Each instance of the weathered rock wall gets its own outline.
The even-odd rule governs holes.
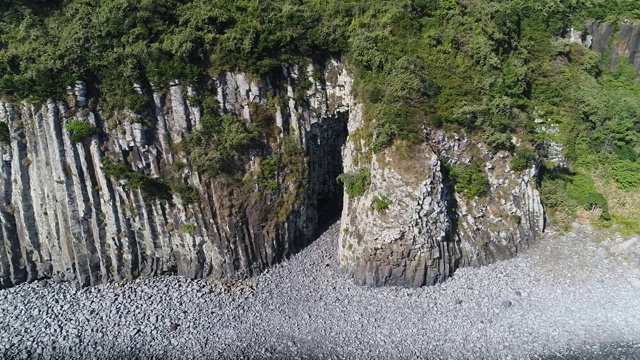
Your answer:
[[[514,256],[544,229],[544,215],[534,182],[535,168],[516,173],[509,169],[510,156],[505,153],[491,154],[484,145],[468,138],[435,130],[425,133],[426,143],[407,158],[393,148],[364,163],[366,148],[355,133],[363,124],[363,107],[351,95],[352,81],[341,64],[331,61],[324,70],[285,68],[280,83],[256,83],[243,74],[225,73],[211,80],[221,111],[253,122],[252,103],[274,106],[278,135],[265,152],[274,151],[287,139],[293,139],[303,153],[304,175],[301,184],[290,183],[286,176],[277,176],[280,198],[259,187],[239,191],[228,179],[211,178],[194,171],[180,145],[194,131],[202,128],[202,110],[194,105],[195,90],[174,82],[168,90],[152,92],[153,108],[140,115],[125,110],[112,117],[91,106],[83,83],[79,83],[66,101],[50,101],[39,107],[26,103],[0,102],[0,121],[8,125],[12,136],[8,143],[1,143],[0,184],[0,280],[2,288],[43,277],[89,285],[111,280],[122,281],[142,276],[170,273],[192,277],[241,278],[254,275],[308,244],[323,226],[336,219],[342,209],[341,232],[339,252],[342,263],[359,284],[419,286],[445,281],[460,266],[478,266]],[[150,198],[126,182],[106,175],[102,160],[105,156],[160,181],[169,171],[197,190],[200,200],[186,205],[177,194],[166,198]],[[492,187],[488,196],[472,199],[456,193],[443,164],[469,164],[472,159],[483,163]],[[363,198],[349,198],[335,178],[344,171],[354,171],[361,166],[371,166],[371,184]],[[72,143],[65,125],[74,120],[88,121],[99,129],[101,134],[81,143]],[[244,174],[254,177],[267,153],[255,153],[246,161]],[[375,196],[389,198],[392,202],[385,211],[375,211],[370,204]],[[311,80],[310,88],[301,88],[304,79]],[[150,124],[142,125],[141,117],[151,118]]]
[[[243,74],[224,73],[213,80],[221,112],[233,114],[251,121],[250,103],[267,103],[269,98],[278,98],[275,116],[282,137],[290,134],[305,153],[306,181],[302,190],[280,178],[280,186],[290,193],[303,192],[301,198],[284,211],[284,216],[272,226],[265,226],[265,209],[272,200],[256,188],[248,197],[251,201],[240,202],[227,183],[190,171],[189,163],[179,169],[181,178],[199,192],[200,200],[193,204],[183,204],[178,195],[165,199],[150,199],[134,188],[105,174],[101,161],[106,156],[124,163],[131,169],[158,179],[168,171],[173,171],[188,158],[176,148],[190,132],[200,128],[201,110],[189,102],[195,91],[176,82],[166,91],[153,93],[153,108],[146,114],[153,120],[149,127],[135,121],[140,115],[122,111],[114,118],[89,105],[84,85],[80,82],[67,101],[50,101],[42,105],[0,101],[0,122],[7,124],[11,134],[10,142],[0,145],[0,288],[40,278],[75,281],[84,286],[111,280],[120,281],[148,275],[171,273],[194,277],[216,277],[239,278],[255,274],[304,246],[316,235],[319,225],[331,218],[340,206],[342,187],[334,180],[342,171],[339,149],[344,141],[349,108],[344,99],[350,98],[351,81],[341,64],[331,61],[326,68],[312,76],[313,69],[283,68],[284,81],[276,85],[256,83]],[[100,135],[82,143],[71,143],[65,124],[75,120],[87,121],[100,129]],[[311,88],[302,90],[299,86],[307,76],[312,82]],[[296,102],[294,92],[304,92],[306,103]],[[251,160],[246,171],[254,171],[258,162]]]
[[[439,283],[451,276],[457,268],[465,266],[478,266],[513,257],[543,232],[545,216],[535,184],[536,167],[519,173],[510,169],[510,154],[502,152],[492,155],[484,144],[470,140],[466,136],[448,135],[441,131],[431,131],[426,134],[427,144],[417,149],[404,161],[394,148],[374,156],[370,164],[361,164],[371,168],[371,184],[363,197],[351,198],[345,195],[339,246],[340,260],[358,284],[374,286],[393,285],[414,287]],[[443,164],[470,164],[472,160],[481,162],[492,187],[486,196],[471,198],[456,192]],[[351,138],[346,145],[345,171],[355,171],[358,166],[353,160],[357,146]],[[377,211],[373,205],[374,197],[390,199],[391,203],[385,211]],[[350,126],[357,126],[357,122],[350,122]]]
[[[612,70],[616,69],[622,58],[628,58],[631,64],[640,72],[640,57],[638,53],[640,49],[640,25],[627,21],[619,24],[611,22],[587,22],[587,31],[592,37],[592,43],[587,45],[593,50],[605,57],[608,52],[610,67]]]

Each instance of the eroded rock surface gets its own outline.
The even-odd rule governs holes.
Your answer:
[[[176,149],[188,134],[201,127],[201,110],[191,102],[195,91],[174,81],[167,90],[148,92],[154,104],[143,115],[125,111],[110,116],[89,105],[85,83],[79,82],[69,90],[68,101],[49,101],[41,106],[24,103],[0,102],[0,121],[8,124],[11,140],[0,145],[0,288],[40,278],[75,281],[83,286],[112,280],[123,281],[141,276],[170,273],[193,277],[216,277],[241,278],[254,275],[304,246],[316,236],[318,228],[339,212],[342,188],[335,179],[341,173],[340,148],[345,139],[348,110],[343,101],[351,91],[351,81],[340,63],[330,62],[324,70],[283,68],[284,80],[278,84],[256,83],[243,74],[224,73],[211,81],[222,111],[251,121],[251,103],[267,104],[269,98],[276,99],[274,116],[279,129],[279,137],[271,146],[279,145],[287,135],[304,151],[305,174],[302,187],[279,176],[278,181],[287,205],[277,217],[265,211],[276,199],[257,188],[241,200],[224,181],[210,179],[191,170],[184,153]],[[198,191],[200,201],[185,205],[176,193],[161,199],[144,197],[140,190],[105,174],[102,163],[104,156],[159,181],[169,171],[179,171],[182,180]],[[81,143],[72,143],[65,125],[76,120],[87,122],[100,129],[101,134]],[[249,173],[257,171],[256,155],[251,157],[244,170]],[[310,88],[299,88],[307,77],[313,80]],[[303,103],[295,99],[294,92],[305,94]],[[139,95],[145,91],[140,84],[134,88]],[[152,120],[143,126],[145,116]]]
[[[612,22],[587,22],[587,30],[591,35],[593,40],[590,48],[604,56],[608,52],[610,59],[609,65],[612,70],[616,69],[622,58],[627,58],[632,65],[640,72],[640,56],[637,55],[640,48],[640,24],[636,24],[627,20],[620,24],[616,24]]]
[[[544,231],[544,212],[535,183],[536,167],[517,173],[510,169],[510,155],[503,151],[492,155],[484,144],[472,141],[464,136],[448,135],[440,131],[432,131],[427,134],[428,143],[413,152],[411,159],[403,160],[392,150],[374,156],[371,165],[371,185],[363,198],[350,198],[345,195],[339,250],[341,262],[359,284],[374,286],[393,285],[414,287],[439,283],[452,276],[456,269],[466,266],[478,266],[513,257]],[[486,196],[472,198],[454,191],[454,187],[445,170],[444,164],[470,164],[472,160],[482,162],[491,186]],[[389,207],[381,211],[374,207],[374,198],[390,200]],[[345,171],[355,169],[356,165],[350,161],[344,161]],[[348,142],[346,149],[354,148],[353,142]]]
[[[179,144],[202,126],[202,109],[195,105],[196,91],[175,81],[164,91],[151,91],[136,83],[134,90],[139,94],[148,93],[154,106],[141,115],[126,110],[110,117],[90,105],[85,84],[79,81],[69,92],[68,101],[50,101],[39,108],[27,103],[0,102],[0,120],[10,126],[11,142],[1,144],[0,185],[0,279],[2,288],[43,277],[86,285],[167,273],[188,276],[240,279],[257,274],[308,244],[323,228],[342,214],[339,256],[342,264],[354,277],[358,284],[420,286],[444,282],[458,267],[483,265],[513,256],[535,239],[544,230],[544,214],[534,182],[536,168],[516,173],[509,169],[510,155],[503,152],[492,155],[484,145],[466,137],[435,130],[425,131],[426,143],[407,159],[398,156],[392,148],[365,161],[367,149],[354,132],[363,126],[363,107],[351,94],[352,81],[341,63],[331,62],[323,69],[283,68],[283,81],[276,84],[252,82],[245,74],[225,73],[211,80],[211,88],[219,104],[221,113],[232,114],[249,122],[255,121],[254,104],[273,106],[277,134],[264,153],[251,154],[243,166],[248,177],[260,172],[260,160],[291,139],[303,154],[304,173],[296,184],[284,175],[276,177],[279,193],[275,195],[257,186],[240,191],[226,180],[208,177],[193,170]],[[107,157],[160,182],[168,172],[177,173],[182,181],[197,190],[200,200],[186,205],[176,193],[164,198],[149,198],[129,184],[106,174],[102,160]],[[472,160],[482,162],[491,186],[488,196],[473,199],[456,193],[443,164],[470,164]],[[362,166],[371,167],[371,184],[363,197],[349,198],[336,178],[344,171],[353,171]],[[98,127],[101,134],[81,143],[71,143],[65,125],[78,119]],[[371,207],[375,197],[391,200],[388,208],[380,212]]]

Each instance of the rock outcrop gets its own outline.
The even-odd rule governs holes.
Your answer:
[[[398,149],[392,149],[374,156],[370,164],[357,165],[347,153],[344,164],[345,171],[353,171],[359,166],[371,166],[371,184],[364,196],[359,198],[345,196],[339,245],[340,260],[358,284],[373,286],[391,285],[412,287],[435,284],[447,280],[458,267],[483,265],[512,257],[525,248],[543,232],[545,217],[539,194],[536,188],[536,167],[518,173],[510,169],[510,154],[502,152],[492,155],[484,144],[470,140],[466,136],[448,135],[440,131],[431,131],[426,134],[427,143],[403,158]],[[472,198],[455,192],[455,187],[448,175],[445,164],[469,165],[472,161],[482,163],[490,184],[490,189],[486,195]],[[351,138],[346,147],[348,153],[355,152],[356,145]],[[388,205],[382,209],[374,204],[384,198]]]
[[[544,230],[544,214],[535,185],[536,167],[518,173],[509,169],[510,155],[504,152],[492,155],[483,144],[462,136],[431,129],[425,132],[426,143],[407,156],[398,147],[367,158],[365,145],[356,134],[363,125],[363,107],[351,95],[352,81],[341,63],[331,62],[323,69],[283,68],[283,82],[260,84],[239,73],[224,73],[209,82],[222,114],[230,114],[250,123],[260,121],[255,104],[271,109],[277,130],[265,149],[248,154],[242,164],[244,178],[217,178],[195,171],[181,144],[203,126],[203,110],[196,105],[197,91],[176,81],[165,91],[148,91],[138,84],[133,89],[153,100],[153,105],[140,115],[126,110],[109,116],[92,104],[84,83],[78,82],[65,101],[49,101],[40,107],[25,103],[0,102],[0,121],[9,127],[10,141],[1,143],[0,184],[0,287],[7,287],[39,278],[74,281],[82,285],[168,273],[188,276],[238,279],[254,275],[307,245],[324,227],[342,215],[339,251],[341,262],[359,284],[417,286],[434,284],[445,280],[460,266],[478,266],[514,256]],[[488,194],[476,199],[457,193],[444,164],[468,164],[481,161],[491,186]],[[294,181],[285,171],[277,172],[267,188],[252,180],[261,172],[261,162],[282,151],[284,144],[293,145],[302,169]],[[347,197],[336,178],[344,172],[354,171],[363,166],[370,167],[371,181],[363,197]],[[144,174],[155,186],[145,192],[107,172],[104,158],[125,166],[126,171]],[[100,133],[82,142],[72,142],[65,125],[78,120],[96,127]],[[187,202],[164,180],[170,174],[197,191],[198,200]],[[379,209],[371,208],[374,199],[390,202]]]
[[[609,65],[612,70],[616,69],[622,58],[627,58],[632,65],[640,72],[640,57],[638,53],[640,49],[640,24],[636,24],[625,20],[623,23],[617,24],[610,22],[587,22],[587,31],[592,37],[591,49],[605,56],[607,52],[609,56]]]
[[[195,91],[175,81],[167,90],[147,92],[153,104],[143,115],[125,111],[109,116],[88,101],[85,84],[78,82],[65,101],[49,101],[41,106],[25,103],[0,102],[0,121],[8,126],[11,135],[9,141],[0,143],[0,288],[40,278],[75,281],[83,286],[112,280],[123,281],[141,276],[170,273],[193,277],[213,277],[240,278],[253,275],[306,245],[326,222],[333,220],[341,208],[342,186],[335,179],[342,171],[340,149],[346,137],[347,108],[343,99],[350,97],[350,81],[341,63],[331,62],[322,70],[291,68],[283,69],[284,82],[258,84],[243,74],[225,73],[211,80],[222,112],[252,121],[251,102],[272,107],[279,134],[266,153],[251,155],[244,171],[252,175],[259,166],[259,159],[280,146],[287,136],[302,153],[299,160],[304,167],[298,184],[276,173],[279,195],[268,195],[259,187],[246,187],[248,194],[238,194],[237,186],[194,172],[178,145],[192,132],[201,128],[201,109],[192,104]],[[200,200],[187,204],[176,194],[148,197],[138,188],[105,173],[103,158],[112,159],[128,169],[145,175],[158,186],[150,192],[171,190],[162,181],[166,173],[178,174],[181,181],[197,191]],[[72,142],[64,125],[74,121],[88,122],[99,130],[99,135],[78,143]],[[279,200],[277,215],[270,212]],[[142,85],[135,85],[136,92],[143,93]]]

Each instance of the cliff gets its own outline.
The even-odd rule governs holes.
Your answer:
[[[175,81],[167,90],[150,92],[154,103],[141,114],[124,111],[110,116],[88,103],[85,84],[79,82],[66,101],[49,101],[41,107],[26,103],[0,102],[0,121],[8,126],[10,139],[1,144],[0,191],[0,285],[6,287],[42,277],[88,285],[111,280],[123,281],[143,276],[171,273],[190,277],[241,278],[253,275],[306,245],[324,224],[334,220],[341,206],[342,186],[335,180],[341,172],[340,149],[345,138],[348,109],[342,101],[350,92],[350,82],[341,64],[330,63],[327,69],[314,75],[314,69],[283,69],[284,80],[277,84],[259,84],[242,74],[224,73],[210,81],[222,113],[252,121],[251,104],[259,104],[269,112],[278,129],[266,148],[247,155],[238,178],[211,177],[192,170],[187,157],[179,146],[189,134],[201,128],[201,109],[191,103],[198,94]],[[269,174],[270,191],[252,181],[260,169],[260,160],[287,156],[289,152],[289,168],[301,167],[296,175],[289,169]],[[75,121],[87,122],[96,127],[99,134],[76,144],[71,139],[65,125]],[[166,180],[168,173],[185,189],[196,189],[189,202],[176,193]],[[140,176],[119,179],[104,168],[110,163],[118,171]],[[295,93],[304,93],[304,104],[295,101]],[[134,186],[134,179],[142,179],[144,186]]]
[[[484,143],[472,140],[465,135],[449,134],[436,130],[426,132],[427,143],[403,159],[397,148],[373,156],[371,163],[371,184],[365,196],[356,199],[346,196],[342,216],[339,253],[341,261],[358,284],[373,286],[393,285],[414,287],[439,283],[451,276],[459,267],[484,265],[512,257],[525,248],[543,232],[545,227],[545,215],[535,183],[537,167],[533,166],[525,171],[515,171],[510,168],[511,156],[506,152],[491,153]],[[488,189],[482,196],[471,196],[458,192],[446,165],[470,167],[479,162],[482,166],[481,171],[488,179]],[[345,172],[355,168],[350,156],[346,156]],[[375,206],[379,199],[385,199],[386,207]],[[355,147],[352,140],[347,145],[347,149]]]
[[[630,64],[640,71],[640,56],[637,55],[640,48],[640,25],[626,20],[620,24],[613,22],[598,22],[590,21],[586,23],[588,36],[593,39],[585,44],[605,58],[608,54],[609,68],[615,71],[621,59],[625,58],[629,59]]]
[[[429,143],[421,147],[414,158],[395,161],[392,150],[372,157],[370,186],[361,198],[350,198],[336,179],[341,173],[357,169],[356,159],[362,151],[355,135],[362,124],[362,107],[351,95],[352,81],[341,63],[331,62],[321,73],[309,67],[301,73],[299,68],[283,69],[284,82],[258,84],[243,74],[225,73],[212,80],[220,113],[232,115],[250,123],[258,121],[255,104],[272,109],[278,134],[266,150],[255,151],[243,161],[242,180],[214,177],[194,171],[180,144],[202,126],[202,109],[195,105],[196,91],[175,82],[165,91],[152,91],[153,107],[138,115],[126,110],[109,117],[87,101],[85,84],[79,82],[66,101],[49,101],[39,108],[27,103],[0,103],[0,120],[9,126],[10,141],[2,145],[2,192],[0,274],[3,288],[42,277],[77,282],[82,285],[168,273],[187,276],[237,279],[253,275],[305,246],[342,211],[340,253],[342,263],[360,284],[420,286],[443,281],[461,266],[477,266],[513,256],[544,230],[544,214],[533,182],[535,167],[521,174],[509,170],[509,154],[494,154],[465,136],[450,135],[434,130],[426,134]],[[466,164],[482,159],[492,188],[483,198],[468,198],[455,192],[442,164]],[[253,181],[261,171],[261,162],[274,157],[291,140],[299,151],[298,159],[304,170],[294,179],[282,168],[270,184],[282,191],[273,192]],[[82,142],[72,143],[65,125],[78,120],[94,125],[100,134]],[[113,163],[126,165],[126,170],[147,176],[152,188],[136,188],[130,179],[118,179],[105,168]],[[181,181],[197,191],[198,201],[186,201],[166,183],[167,174],[177,174]],[[370,204],[376,195],[392,201],[387,210],[375,211]],[[247,182],[248,186],[237,186],[233,181]],[[139,121],[150,116],[151,122]]]

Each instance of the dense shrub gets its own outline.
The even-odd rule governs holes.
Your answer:
[[[464,194],[471,198],[486,195],[490,189],[490,184],[488,180],[487,175],[483,167],[478,163],[466,164],[455,164],[450,166],[448,170],[448,174],[450,178],[455,184],[455,188],[456,192]]]
[[[629,191],[632,190],[637,190],[640,186],[640,163],[634,162],[628,160],[624,160],[616,163],[611,166],[609,173],[620,189]]]
[[[148,198],[162,199],[167,200],[171,198],[172,191],[171,187],[161,180],[152,178],[146,174],[129,169],[124,163],[115,163],[107,157],[103,157],[101,161],[103,170],[105,174],[118,180],[126,180],[128,188],[139,190]]]
[[[181,183],[175,183],[171,184],[171,188],[172,192],[178,195],[184,205],[187,205],[195,203],[199,200],[199,194],[197,190],[191,186],[187,184]]]
[[[190,161],[197,171],[205,172],[213,176],[217,176],[221,174],[234,175],[242,166],[241,156],[249,149],[256,146],[260,146],[261,142],[255,133],[243,119],[239,119],[229,115],[220,116],[214,113],[209,113],[202,117],[201,121],[202,127],[188,136],[183,145],[189,156]]]
[[[510,150],[514,148],[514,144],[512,142],[512,135],[508,133],[502,133],[495,131],[489,131],[485,136],[483,140],[489,147],[491,151],[495,153],[500,150]]]
[[[602,193],[597,192],[593,181],[590,177],[584,174],[572,173],[552,173],[544,175],[541,184],[540,191],[542,202],[546,207],[566,213],[574,213],[578,207],[588,210],[595,208],[602,210],[601,219],[607,221],[611,219],[611,215],[609,212],[609,206],[607,200]]]
[[[66,128],[69,133],[70,139],[73,142],[80,142],[98,133],[98,129],[90,123],[80,120],[74,120],[66,125]]]
[[[535,159],[535,152],[531,149],[527,147],[522,146],[518,146],[515,150],[514,155],[511,160],[511,169],[515,171],[522,171],[527,169]]]
[[[9,142],[10,138],[10,130],[8,126],[5,122],[0,122],[0,142]]]
[[[364,167],[357,170],[359,171],[349,173],[345,173],[339,176],[338,180],[343,182],[345,186],[345,190],[348,195],[353,198],[359,197],[365,194],[369,187],[371,183],[371,174],[369,168]]]

